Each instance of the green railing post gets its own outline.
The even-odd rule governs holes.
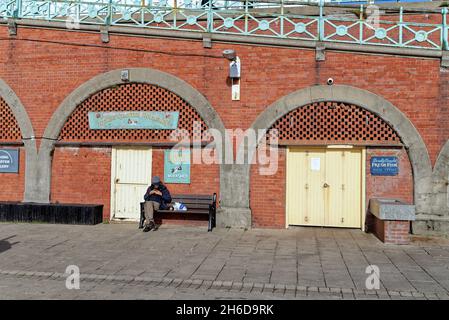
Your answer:
[[[173,6],[173,28],[177,29],[176,28],[177,24],[177,15],[178,11],[177,0],[175,0]],[[165,4],[166,8],[168,5],[168,0]]]
[[[442,50],[448,50],[448,35],[447,18],[447,14],[448,10],[446,7],[442,9]]]
[[[248,8],[248,0],[245,0],[245,18],[244,16],[245,22],[244,20],[245,24],[245,34],[249,33],[248,32],[248,13],[249,15]]]
[[[400,9],[399,22],[399,31],[398,38],[399,36],[398,42],[399,40],[399,46],[402,46],[403,44],[403,8],[401,5]]]
[[[108,3],[108,12],[107,16],[105,20],[105,25],[110,26],[112,22],[112,16],[113,12],[112,5],[112,0],[109,0]]]
[[[22,0],[16,0],[15,5],[15,7],[12,13],[13,14],[13,18],[21,18],[22,14]]]
[[[320,0],[319,5],[319,12],[318,31],[318,39],[319,41],[323,41],[325,36],[324,29],[324,7],[324,1],[322,0]]]
[[[281,0],[281,9],[280,26],[280,31],[281,37],[284,37],[284,0]]]
[[[364,4],[360,5],[359,22],[359,43],[362,44],[363,42],[363,33],[364,27],[363,16],[364,12],[363,5]]]
[[[213,16],[213,12],[212,7],[213,9],[212,2],[214,1],[210,0],[208,3],[207,21],[207,32],[213,32],[213,22],[214,18]]]

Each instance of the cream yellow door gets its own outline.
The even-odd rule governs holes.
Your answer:
[[[325,155],[325,151],[318,149],[290,149],[288,153],[287,162],[287,211],[288,223],[294,225],[301,225],[322,226],[325,222],[324,191],[323,186],[325,178],[325,169],[324,165]]]
[[[362,193],[362,149],[352,148],[348,149],[302,148],[289,148],[287,158],[287,189],[286,202],[287,224],[294,225],[328,226],[337,227],[350,227],[361,228],[363,191]]]
[[[326,201],[325,226],[340,227],[352,227],[357,228],[361,227],[362,207],[362,154],[361,149],[353,149],[330,149],[326,151],[326,186],[325,195]]]
[[[118,148],[113,148],[112,152],[111,181],[112,188],[111,201],[111,206],[112,218],[119,219],[133,220],[137,221],[140,216],[140,204],[143,200],[143,197],[151,180],[152,156],[152,152],[151,148],[139,148],[122,147]]]

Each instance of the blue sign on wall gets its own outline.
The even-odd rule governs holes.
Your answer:
[[[165,150],[164,157],[164,183],[175,183],[186,184],[190,183],[190,150],[180,149],[174,149],[170,150]]]
[[[371,175],[380,176],[393,176],[398,174],[399,170],[398,161],[397,157],[393,156],[380,156],[378,157],[372,157],[371,160],[370,165],[370,169]]]
[[[149,111],[127,111],[125,112],[89,112],[88,115],[90,129],[169,129],[177,129],[178,125],[179,115],[179,111],[171,112]]]
[[[19,150],[17,149],[0,149],[0,173],[18,173],[19,171]]]

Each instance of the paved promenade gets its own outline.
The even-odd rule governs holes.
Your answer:
[[[156,232],[143,233],[133,224],[103,224],[95,226],[79,226],[36,224],[18,224],[0,223],[0,299],[168,299],[342,299],[449,299],[449,240],[417,239],[409,246],[384,245],[372,235],[358,230],[315,228],[294,228],[287,230],[262,230],[216,229],[209,234],[204,227],[163,226]],[[70,265],[79,266],[81,281],[79,290],[66,290],[66,268]],[[365,283],[368,276],[365,269],[370,265],[378,266],[380,273],[380,289],[368,290]]]

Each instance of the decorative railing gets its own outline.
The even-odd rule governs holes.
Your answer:
[[[437,10],[417,11],[408,16],[401,7],[395,14],[379,14],[378,7],[362,5],[346,10],[346,14],[326,14],[325,7],[342,1],[332,1],[309,4],[284,0],[245,0],[239,1],[221,0],[61,0],[0,0],[0,18],[35,19],[60,22],[66,22],[68,28],[76,28],[83,24],[90,24],[176,30],[195,32],[206,32],[236,35],[302,40],[349,43],[355,44],[438,50],[448,50],[448,28],[446,18],[448,10],[444,7]],[[315,8],[316,13],[298,14],[305,5]]]

